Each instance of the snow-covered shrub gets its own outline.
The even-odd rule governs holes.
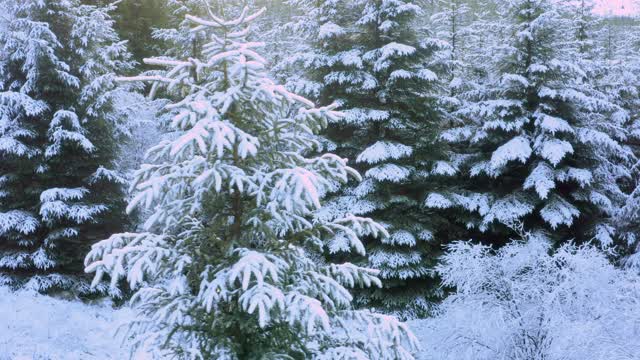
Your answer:
[[[606,255],[594,246],[566,244],[553,252],[548,242],[542,235],[528,235],[526,241],[515,241],[496,251],[490,247],[463,242],[453,243],[438,269],[445,286],[453,288],[457,291],[443,302],[435,318],[421,322],[415,328],[422,328],[425,350],[424,359],[487,360],[580,360],[637,359],[640,352],[640,279],[636,273],[616,268],[608,260]]]
[[[314,134],[341,115],[330,106],[322,108],[274,83],[267,75],[265,60],[255,51],[263,44],[245,41],[250,32],[248,25],[261,13],[249,14],[246,8],[238,18],[226,21],[215,16],[211,8],[207,19],[187,15],[195,31],[210,39],[196,56],[185,59],[159,58],[145,60],[149,64],[162,66],[170,70],[122,81],[154,81],[153,94],[159,85],[166,85],[166,92],[178,100],[165,107],[173,117],[170,127],[177,137],[162,140],[148,151],[148,162],[137,171],[132,187],[137,191],[128,209],[145,208],[152,212],[144,225],[146,233],[118,234],[95,245],[86,259],[87,271],[96,273],[95,284],[109,273],[113,289],[123,277],[136,292],[132,300],[142,314],[129,328],[136,347],[153,350],[159,358],[207,359],[409,359],[416,340],[405,325],[394,318],[364,310],[352,310],[349,287],[380,285],[376,270],[325,261],[326,239],[336,234],[345,239],[348,247],[364,256],[363,236],[387,236],[385,229],[371,220],[350,215],[333,221],[313,218],[323,196],[338,184],[360,176],[346,165],[346,160],[332,154],[306,157],[318,145]]]

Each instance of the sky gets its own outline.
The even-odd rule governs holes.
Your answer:
[[[603,15],[606,15],[610,14],[615,15],[631,15],[640,14],[640,8],[638,5],[634,4],[635,0],[599,0],[599,4],[596,8],[596,12]]]

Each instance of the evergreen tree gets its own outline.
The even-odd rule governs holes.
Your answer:
[[[455,171],[449,164],[436,161],[442,158],[441,151],[434,143],[442,115],[438,97],[441,90],[438,76],[440,60],[435,54],[446,46],[443,42],[431,38],[419,39],[415,29],[417,16],[422,14],[421,8],[412,1],[323,1],[317,2],[308,16],[313,49],[297,57],[307,70],[307,78],[297,82],[298,88],[312,94],[322,104],[337,102],[347,116],[331,124],[327,133],[328,147],[342,157],[347,157],[364,176],[363,183],[348,185],[333,197],[323,214],[327,219],[350,214],[371,216],[385,225],[391,236],[382,240],[368,239],[366,244],[369,251],[368,266],[381,270],[384,289],[364,292],[359,300],[361,305],[392,311],[402,317],[424,316],[429,310],[436,288],[431,269],[440,250],[435,234],[444,225],[439,214],[425,212],[422,203],[427,186],[435,186],[438,177],[451,175]],[[333,250],[339,256],[342,249],[337,245]]]
[[[351,310],[352,299],[347,287],[380,285],[376,270],[323,261],[330,234],[342,237],[347,248],[365,254],[359,236],[386,235],[384,228],[369,219],[351,216],[329,221],[314,216],[323,195],[358,174],[336,155],[305,156],[317,145],[313,134],[342,115],[329,106],[321,108],[269,80],[263,59],[255,50],[262,44],[248,41],[249,25],[261,12],[251,15],[245,10],[233,21],[215,17],[211,8],[206,19],[189,15],[192,30],[211,40],[203,46],[202,57],[185,60],[164,57],[149,59],[147,63],[166,67],[168,71],[122,80],[150,80],[167,87],[179,100],[167,105],[176,137],[161,142],[148,151],[150,162],[141,167],[132,186],[138,191],[128,208],[147,207],[152,213],[144,225],[146,233],[118,234],[95,245],[86,260],[87,271],[96,272],[96,282],[109,273],[113,287],[125,276],[136,292],[132,299],[142,313],[140,319],[130,328],[138,345],[158,348],[157,356],[195,359],[253,359],[257,358],[324,359],[410,359],[414,340],[406,326],[391,317],[364,310]]]
[[[637,223],[640,216],[640,161],[640,116],[640,63],[638,56],[640,52],[640,27],[632,22],[626,22],[624,36],[620,38],[615,37],[612,43],[608,37],[604,38],[605,44],[611,49],[611,55],[607,59],[606,73],[599,81],[599,85],[609,96],[612,101],[624,110],[619,116],[624,116],[628,135],[626,142],[631,148],[635,156],[634,161],[630,163],[630,178],[624,184],[628,194],[627,199],[616,215],[616,227],[622,241],[619,251],[623,257],[624,264],[631,267],[640,268],[640,228]],[[610,19],[607,26],[607,33],[616,32],[610,28],[621,26]]]
[[[462,73],[468,65],[465,61],[469,53],[470,42],[480,40],[475,37],[471,26],[476,15],[471,13],[471,8],[466,0],[440,0],[435,3],[435,11],[425,25],[435,29],[435,36],[439,39],[446,41],[449,46],[447,50],[442,52],[445,58],[450,64],[451,70],[449,73],[449,86],[452,91],[458,86],[465,81],[462,77]]]
[[[575,238],[579,240],[597,239],[604,246],[611,246],[615,233],[609,219],[625,197],[616,182],[629,174],[622,162],[629,154],[628,149],[619,143],[625,136],[623,125],[613,114],[619,109],[589,82],[587,72],[577,63],[565,58],[567,47],[561,46],[558,30],[566,27],[555,3],[545,0],[511,0],[502,15],[510,35],[499,47],[492,49],[497,65],[489,76],[490,82],[480,90],[466,95],[474,101],[459,111],[459,115],[467,119],[464,125],[445,132],[442,137],[453,143],[462,144],[465,151],[456,155],[464,160],[464,173],[473,183],[455,192],[430,194],[426,204],[434,208],[461,207],[474,217],[465,220],[468,228],[483,231],[487,240],[497,244],[505,243],[511,234],[507,225],[524,220],[525,228],[553,230],[553,240]]]
[[[601,29],[600,18],[594,13],[596,4],[594,0],[588,0],[570,1],[568,0],[561,3],[564,7],[563,12],[568,21],[566,21],[567,28],[562,30],[567,30],[569,35],[565,38],[569,40],[570,45],[567,53],[571,54],[575,53],[582,54],[582,58],[588,60],[594,60],[598,46],[598,33]]]
[[[437,37],[450,45],[450,51],[442,52],[448,55],[454,65],[449,75],[453,79],[453,83],[458,86],[472,86],[486,79],[490,66],[494,60],[491,51],[504,36],[504,24],[497,20],[498,16],[497,9],[502,8],[502,2],[491,0],[455,0],[449,1],[444,0],[434,2],[433,13],[425,25],[428,29],[434,29]],[[464,84],[470,81],[472,84]]]
[[[7,14],[5,28],[0,34],[0,191],[0,267],[2,282],[18,284],[28,280],[26,286],[41,291],[57,288],[87,291],[89,286],[76,275],[82,275],[82,260],[92,243],[123,227],[125,223],[122,187],[123,179],[113,168],[117,153],[116,138],[128,116],[113,105],[124,91],[115,86],[113,72],[129,69],[125,43],[120,41],[112,28],[113,22],[107,13],[113,9],[82,5],[78,1],[58,0],[36,1],[12,1],[3,3]]]

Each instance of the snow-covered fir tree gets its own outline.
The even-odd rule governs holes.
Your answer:
[[[433,12],[429,19],[424,26],[429,30],[433,29],[437,38],[446,41],[449,45],[450,51],[444,51],[452,60],[454,65],[449,75],[455,85],[461,86],[470,80],[477,83],[485,77],[493,61],[492,50],[503,36],[504,30],[504,24],[496,20],[498,16],[497,9],[502,8],[502,2],[491,0],[459,0],[449,1],[444,0],[434,2]],[[465,75],[465,70],[470,73]]]
[[[178,57],[198,57],[202,50],[202,45],[207,40],[202,38],[202,34],[198,32],[189,32],[190,24],[185,18],[186,14],[203,15],[205,12],[203,2],[196,0],[165,0],[164,8],[168,18],[165,22],[166,27],[157,27],[153,29],[152,36],[156,43],[156,48],[165,50],[167,56]],[[154,69],[151,65],[146,67]],[[216,1],[214,6],[218,6]]]
[[[465,61],[472,43],[478,40],[471,26],[478,15],[472,13],[472,9],[467,0],[441,0],[434,3],[434,12],[426,23],[427,27],[433,29],[437,38],[447,42],[448,46],[447,50],[441,52],[443,57],[448,60],[450,69],[449,74],[450,88],[453,90],[464,81],[461,77],[463,71],[466,65]]]
[[[257,51],[263,44],[247,41],[249,26],[263,11],[251,15],[245,8],[237,18],[227,20],[217,17],[210,7],[206,17],[187,16],[193,31],[208,39],[199,58],[182,59],[165,57],[149,59],[145,62],[167,68],[159,74],[121,79],[127,81],[152,81],[180,99],[165,107],[172,116],[170,127],[177,137],[162,141],[148,151],[149,163],[138,169],[132,188],[137,191],[128,208],[146,207],[152,213],[143,226],[147,232],[117,234],[95,245],[86,260],[87,271],[96,273],[96,284],[107,273],[114,288],[123,277],[135,291],[132,301],[142,313],[130,329],[138,347],[155,349],[155,355],[189,359],[252,359],[256,358],[293,359],[412,359],[413,336],[405,325],[394,318],[365,310],[353,310],[349,288],[380,285],[376,270],[330,262],[322,255],[335,245],[328,241],[339,236],[341,249],[366,254],[360,236],[387,237],[386,229],[369,219],[348,215],[331,221],[313,216],[321,207],[321,199],[338,184],[360,176],[346,165],[346,160],[332,154],[306,156],[318,145],[314,134],[343,115],[332,106],[317,108],[312,102],[285,89],[268,78],[264,60]]]
[[[299,5],[300,0],[253,0],[249,1],[242,1],[238,3],[245,3],[255,8],[266,8],[267,10],[264,16],[254,25],[256,33],[257,39],[265,43],[265,53],[269,55],[271,65],[270,70],[278,79],[282,79],[285,84],[288,71],[293,69],[284,66],[293,54],[300,50],[300,48],[306,44],[304,34],[295,31],[289,26],[296,15],[302,14],[307,8]]]
[[[472,42],[470,22],[472,23],[471,9],[466,0],[443,1],[434,3],[434,12],[424,26],[428,29],[434,31],[437,38],[446,42],[449,45],[437,53],[434,61],[447,71],[443,80],[447,82],[441,102],[445,109],[443,114],[452,123],[457,125],[460,121],[455,116],[455,112],[462,104],[460,97],[456,96],[462,91],[470,86],[471,78],[469,73],[470,65],[467,61],[468,49],[468,42]]]
[[[638,81],[639,63],[637,59],[640,48],[637,26],[633,25],[633,20],[618,18],[605,19],[594,14],[595,0],[583,0],[566,3],[565,15],[569,20],[567,30],[572,36],[566,56],[577,61],[590,80],[591,84],[608,96],[610,102],[619,107],[611,116],[613,121],[623,125],[626,132],[620,142],[628,145],[635,155],[627,161],[629,175],[621,180],[621,188],[628,194],[622,205],[616,209],[613,218],[617,236],[621,239],[618,243],[618,255],[621,255],[625,264],[632,265],[636,263],[638,240],[637,219],[639,215],[638,195],[638,143],[640,132],[640,123],[637,118],[640,108]],[[624,24],[625,32],[619,31]]]
[[[585,59],[592,60],[595,58],[595,54],[598,49],[598,43],[599,37],[598,32],[602,29],[600,17],[594,13],[596,4],[595,0],[580,0],[576,1],[566,0],[560,3],[562,7],[560,10],[561,14],[567,18],[566,23],[567,27],[561,30],[566,30],[568,36],[564,39],[569,41],[571,45],[569,49],[576,53],[582,54]]]
[[[437,177],[450,175],[456,171],[446,163],[438,162],[441,151],[434,143],[442,115],[437,95],[440,90],[438,58],[433,55],[447,45],[435,39],[418,37],[416,17],[423,15],[421,8],[413,1],[316,1],[306,19],[313,47],[296,57],[306,70],[306,77],[299,79],[295,85],[315,97],[321,104],[338,103],[346,116],[330,124],[327,134],[329,148],[349,160],[364,176],[364,182],[349,184],[334,197],[320,216],[329,219],[350,214],[371,216],[389,231],[390,237],[383,239],[367,239],[366,244],[369,251],[368,266],[381,270],[384,289],[364,292],[358,301],[363,305],[392,311],[405,318],[427,314],[436,287],[430,268],[440,250],[435,234],[441,224],[439,215],[425,212],[421,200],[425,193],[425,184],[436,181]],[[338,247],[332,250],[339,256],[342,249]]]
[[[279,27],[293,7],[288,0],[232,0],[218,1],[186,0],[162,0],[162,5],[151,5],[161,7],[166,19],[161,26],[154,26],[151,33],[156,48],[161,49],[168,55],[182,57],[198,57],[202,51],[202,47],[207,41],[200,33],[187,31],[191,25],[185,18],[186,14],[205,16],[211,11],[215,14],[223,14],[230,17],[238,16],[245,6],[253,8],[266,8],[265,14],[256,20],[252,26],[256,37],[265,43],[265,50],[272,56],[279,54],[280,38],[288,38],[280,31]],[[274,65],[281,59],[273,59]]]
[[[447,193],[434,192],[427,197],[426,205],[442,209],[457,207],[465,208],[473,217],[465,220],[468,228],[482,231],[489,241],[498,244],[507,240],[510,235],[507,225],[523,220],[527,229],[540,228],[554,231],[553,239],[560,240],[573,237],[580,240],[596,239],[604,246],[611,246],[615,233],[609,219],[625,197],[617,182],[630,174],[622,162],[630,156],[628,149],[619,142],[625,138],[622,118],[613,115],[620,109],[592,85],[580,63],[568,60],[563,56],[568,49],[561,47],[559,29],[565,28],[565,19],[561,18],[553,1],[541,0],[511,0],[501,14],[509,35],[494,51],[496,67],[489,76],[490,82],[480,90],[465,95],[473,100],[458,113],[467,120],[464,125],[444,132],[442,138],[453,143],[463,144],[464,152],[457,154],[457,159],[464,159],[464,173],[471,181],[468,187]]]
[[[634,267],[640,267],[640,228],[637,223],[640,218],[640,162],[637,161],[640,157],[640,63],[639,59],[640,49],[640,26],[632,23],[627,26],[623,35],[613,37],[607,36],[603,38],[609,54],[606,58],[605,74],[599,80],[599,87],[609,95],[610,99],[621,108],[623,112],[620,116],[626,116],[627,143],[635,154],[635,160],[630,163],[631,178],[623,184],[629,193],[623,206],[619,209],[615,218],[617,229],[623,241],[619,250],[624,256],[624,264]],[[610,28],[616,27],[613,20],[609,20],[606,25],[607,33],[618,32]]]
[[[121,42],[113,29],[109,11],[114,9],[83,5],[77,0],[6,0],[3,18],[5,28],[0,35],[0,184],[0,281],[44,291],[54,288],[88,292],[88,282],[82,281],[82,261],[91,244],[122,228],[125,224],[122,178],[114,169],[117,147],[116,138],[125,125],[128,115],[112,105],[125,92],[115,85],[113,73],[125,70],[130,66],[125,42]]]

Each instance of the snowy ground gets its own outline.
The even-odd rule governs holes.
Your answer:
[[[426,344],[424,337],[426,333],[425,329],[428,323],[424,320],[412,320],[407,323],[414,334],[418,339],[420,344]],[[425,351],[424,346],[418,352],[415,356],[416,360],[422,360],[426,359]]]
[[[129,353],[115,336],[116,329],[131,316],[131,311],[127,309],[115,311],[107,305],[89,305],[42,296],[29,292],[13,293],[0,286],[0,360],[88,360],[129,359]]]
[[[118,327],[132,317],[132,313],[130,309],[114,310],[106,304],[98,305],[90,305],[43,296],[30,292],[12,292],[0,286],[0,360],[120,360],[129,359],[129,351],[115,334]],[[417,336],[421,333],[420,328],[424,323],[420,321],[411,321],[410,325]],[[422,359],[418,353],[417,360]]]

